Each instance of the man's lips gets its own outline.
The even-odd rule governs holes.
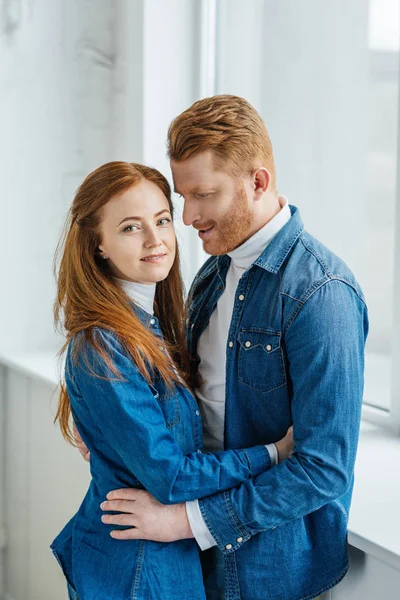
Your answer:
[[[141,259],[140,260],[144,262],[153,263],[159,263],[165,258],[166,254],[164,253],[160,254],[158,254],[150,255]]]
[[[207,239],[213,230],[214,228],[214,226],[210,226],[212,227],[201,229],[197,227],[195,228],[198,230],[198,234],[201,239]]]

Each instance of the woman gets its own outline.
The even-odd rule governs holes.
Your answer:
[[[67,349],[65,377],[56,418],[66,439],[74,443],[70,425],[71,414],[81,437],[90,452],[91,483],[79,510],[53,542],[52,549],[66,576],[71,597],[82,600],[175,599],[205,599],[196,541],[190,539],[168,544],[136,540],[122,543],[109,536],[109,530],[101,521],[102,512],[100,505],[109,490],[121,487],[145,488],[163,504],[178,503],[209,495],[239,484],[269,468],[271,463],[265,446],[207,454],[202,453],[202,428],[199,410],[188,384],[188,362],[185,345],[183,288],[179,268],[179,258],[172,220],[173,210],[168,182],[158,171],[136,164],[113,162],[98,168],[85,179],[75,196],[66,233],[58,276],[55,321],[64,325],[67,340],[62,350]],[[288,435],[277,443],[281,458],[290,455],[292,440]]]

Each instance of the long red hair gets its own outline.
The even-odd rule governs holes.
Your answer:
[[[150,372],[156,370],[170,389],[180,380],[187,382],[189,369],[185,341],[185,318],[184,289],[180,272],[179,251],[177,247],[174,263],[166,279],[156,284],[155,303],[155,314],[159,320],[169,356],[160,348],[158,339],[141,322],[132,309],[129,298],[113,278],[106,261],[102,260],[98,254],[98,247],[101,242],[100,228],[103,208],[111,199],[145,179],[157,185],[167,198],[171,215],[173,211],[170,186],[166,178],[155,169],[134,163],[120,162],[110,162],[100,167],[88,175],[78,189],[68,216],[63,234],[57,247],[54,264],[57,286],[56,298],[54,304],[54,317],[56,328],[61,328],[67,340],[58,354],[63,355],[71,340],[79,333],[84,333],[77,337],[73,357],[76,362],[84,343],[88,342],[96,349],[116,376],[121,376],[94,334],[96,326],[114,332],[146,380],[150,383]],[[55,422],[59,421],[62,434],[73,445],[75,441],[71,428],[71,407],[65,384],[61,381],[61,390]]]

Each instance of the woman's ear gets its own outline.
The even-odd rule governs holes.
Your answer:
[[[107,260],[108,258],[108,257],[104,252],[104,251],[100,245],[97,250],[98,257],[99,255],[101,259]]]

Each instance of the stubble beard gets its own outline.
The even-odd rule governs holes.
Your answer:
[[[247,202],[247,197],[244,188],[241,188],[235,197],[228,212],[218,223],[215,228],[218,233],[217,239],[203,244],[204,251],[208,254],[215,256],[222,255],[232,251],[243,243],[247,238],[252,222],[252,215]]]

